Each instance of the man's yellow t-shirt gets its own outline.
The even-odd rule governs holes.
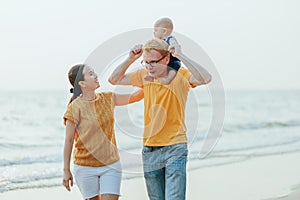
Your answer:
[[[155,79],[154,82],[149,82],[144,80],[144,76],[148,74],[146,69],[141,69],[129,74],[129,77],[132,85],[143,88],[144,92],[144,135],[143,142],[144,146],[166,146],[181,143],[187,143],[185,119],[185,110],[188,93],[190,88],[192,87],[189,82],[191,72],[185,68],[181,67],[172,82],[168,85],[161,84],[160,79]]]

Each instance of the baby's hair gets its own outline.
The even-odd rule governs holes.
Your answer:
[[[167,17],[162,17],[164,18],[161,18],[157,20],[156,21],[154,25],[155,26],[156,26],[168,29],[169,30],[172,32],[173,30],[173,23],[171,19]]]

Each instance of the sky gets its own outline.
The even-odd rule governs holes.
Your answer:
[[[151,28],[155,20],[163,16],[168,16],[173,20],[175,31],[188,37],[201,46],[213,61],[226,89],[300,89],[300,56],[296,54],[300,53],[300,16],[299,12],[300,2],[296,0],[230,0],[226,1],[218,0],[205,1],[199,0],[180,0],[166,1],[154,0],[148,1],[136,0],[118,1],[114,0],[106,1],[61,1],[57,0],[47,1],[21,1],[12,0],[0,2],[0,69],[2,73],[0,81],[0,90],[64,90],[70,87],[67,78],[67,71],[73,64],[82,63],[94,49],[114,36],[132,30],[144,28]]]

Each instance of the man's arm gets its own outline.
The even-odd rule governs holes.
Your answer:
[[[116,85],[131,85],[131,82],[129,76],[125,74],[126,71],[132,63],[134,63],[142,54],[142,45],[135,45],[131,50],[129,54],[129,57],[119,65],[117,67],[113,72],[109,78],[108,80],[111,84]]]
[[[182,53],[180,45],[175,45],[170,47],[170,51],[173,55],[174,56],[181,60],[185,66],[189,69],[192,74],[190,78],[189,82],[194,85],[202,85],[207,84],[211,81],[212,77],[210,73],[204,68],[199,64],[192,60],[184,54]]]

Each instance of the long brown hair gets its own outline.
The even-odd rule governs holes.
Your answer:
[[[76,98],[82,94],[82,92],[81,88],[79,84],[80,81],[84,81],[83,70],[85,66],[85,64],[78,64],[74,66],[69,70],[68,75],[69,81],[73,87],[73,88],[70,89],[70,92],[74,94],[73,95],[69,103],[76,99]]]

